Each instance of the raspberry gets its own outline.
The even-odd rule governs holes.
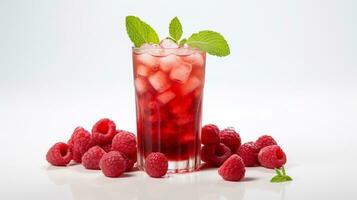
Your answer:
[[[221,143],[225,144],[225,145],[231,149],[231,152],[236,152],[239,147],[241,144],[241,139],[238,133],[232,128],[226,128],[220,132],[220,137]]]
[[[230,149],[226,146],[223,144],[221,143],[217,145],[206,145],[202,147],[201,154],[201,159],[209,165],[218,166],[222,165],[224,161],[228,159],[231,155],[232,154]]]
[[[235,154],[234,154],[225,161],[218,171],[219,175],[225,180],[230,181],[239,181],[243,179],[245,175],[245,166],[242,158]]]
[[[73,148],[73,146],[74,142],[73,142],[75,139],[76,138],[83,136],[83,133],[84,135],[87,131],[82,127],[78,126],[79,127],[76,127],[72,134],[70,139],[69,139],[67,143],[71,151]]]
[[[102,145],[100,146],[104,151],[108,153],[109,152],[112,150],[112,144],[110,143],[108,144]]]
[[[99,170],[99,164],[100,160],[105,153],[106,153],[102,148],[98,146],[93,146],[95,147],[91,147],[88,151],[83,154],[82,158],[82,162],[83,166],[87,169]]]
[[[124,156],[119,152],[115,151],[111,151],[111,152],[104,154],[99,163],[100,168],[105,176],[110,177],[117,177],[121,176],[124,172],[126,168],[126,160]]]
[[[159,178],[163,176],[167,173],[168,167],[168,161],[165,155],[161,153],[157,152],[153,152],[155,153],[151,153],[146,157],[145,162],[145,170],[148,175],[155,178]]]
[[[125,131],[121,131],[113,138],[112,143],[112,150],[118,151],[123,153],[127,155],[129,155],[133,154],[136,150],[136,138],[134,134],[130,132]]]
[[[82,128],[78,129],[76,129],[72,139],[70,139],[70,144],[73,144],[72,151],[73,156],[73,160],[78,163],[81,163],[81,159],[83,155],[87,150],[93,146],[94,146],[90,133],[86,130]]]
[[[104,118],[95,123],[92,129],[92,134],[93,140],[97,145],[101,145],[110,143],[115,135],[116,135],[116,127],[115,123],[111,120],[107,118]]]
[[[134,160],[128,156],[125,155],[125,154],[121,154],[125,156],[124,157],[126,161],[126,167],[125,172],[129,172],[133,169],[134,165],[136,162],[136,160]]]
[[[245,143],[238,148],[237,153],[243,160],[246,167],[256,166],[259,165],[258,158],[259,149],[258,148],[254,142],[249,142]]]
[[[265,148],[261,149],[258,155],[258,159],[260,164],[264,167],[272,169],[276,168],[280,168],[282,166],[286,163],[286,156],[282,149],[277,145],[270,145],[272,146],[263,147]]]
[[[259,137],[256,141],[255,143],[259,150],[267,146],[276,145],[277,145],[277,143],[272,136],[266,135],[262,135],[264,136]]]
[[[219,133],[219,129],[216,125],[210,124],[209,124],[202,127],[201,136],[201,140],[202,144],[207,145],[212,145],[219,144],[220,140]]]
[[[65,166],[70,162],[72,158],[72,154],[67,144],[62,142],[57,142],[59,143],[54,144],[48,151],[46,155],[46,160],[51,164],[55,166]]]

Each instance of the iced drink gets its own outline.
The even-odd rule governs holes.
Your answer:
[[[145,45],[140,48],[133,48],[134,81],[136,94],[136,106],[138,149],[138,164],[139,168],[143,169],[145,158],[150,152],[163,152],[169,161],[169,171],[174,172],[183,172],[192,171],[199,167],[200,161],[199,153],[200,149],[200,135],[203,91],[205,72],[205,59],[206,53],[186,46],[178,48],[163,48],[157,45]]]

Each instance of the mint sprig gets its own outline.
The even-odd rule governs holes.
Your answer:
[[[176,17],[172,19],[169,25],[169,31],[170,35],[172,38],[173,39],[177,42],[179,41],[183,33],[182,26],[178,18]]]
[[[282,166],[281,171],[277,168],[275,168],[275,172],[278,174],[272,178],[271,181],[273,183],[277,183],[291,181],[293,180],[290,176],[286,175],[286,172],[284,166]]]
[[[142,44],[147,43],[151,43],[158,44],[159,42],[159,38],[155,30],[149,25],[137,17],[133,16],[127,16],[126,19],[126,27],[127,33],[129,37],[134,44],[135,47],[140,47]]]
[[[201,31],[197,33],[192,34],[188,39],[181,39],[183,32],[181,23],[177,17],[175,17],[170,21],[169,27],[170,39],[174,40],[179,46],[183,46],[185,44],[189,46],[219,57],[226,56],[230,54],[230,49],[228,44],[224,37],[220,33],[213,31],[207,30]],[[154,29],[144,22],[137,17],[133,16],[126,16],[126,26],[129,37],[136,47],[140,47],[143,43],[151,43],[158,44],[159,40],[158,36]]]

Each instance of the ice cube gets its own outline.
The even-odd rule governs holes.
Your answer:
[[[190,93],[200,86],[201,86],[201,82],[197,77],[193,76],[192,76],[186,81],[187,82],[183,84],[181,88],[181,93],[184,95],[186,95]]]
[[[170,83],[168,79],[166,74],[165,73],[161,71],[157,71],[156,73],[150,76],[149,77],[148,79],[153,88],[160,93],[163,92],[169,88],[170,88]]]
[[[203,67],[204,65],[204,60],[203,55],[197,52],[188,56],[183,56],[182,59],[187,62],[191,63],[191,64],[196,66],[199,67]]]
[[[180,81],[178,82],[184,83],[186,81],[190,74],[192,69],[192,65],[184,62],[177,66],[172,68],[171,72],[170,73],[170,79],[173,80]]]
[[[150,74],[151,70],[150,68],[144,65],[140,64],[138,66],[137,64],[136,70],[138,75],[146,77]]]
[[[187,56],[193,54],[194,52],[194,50],[193,49],[189,47],[183,46],[184,47],[180,47],[177,51],[177,55]]]
[[[163,48],[178,48],[178,46],[172,39],[166,38],[167,39],[163,39],[160,43],[160,46]]]
[[[158,62],[157,58],[147,53],[142,53],[144,54],[140,54],[136,56],[138,62],[142,64],[152,68],[156,68],[158,66]]]
[[[171,54],[160,58],[159,62],[160,64],[160,69],[165,72],[169,72],[173,66],[174,67],[175,67],[179,65],[180,64],[179,62],[179,58],[178,60],[177,56]]]
[[[141,94],[147,91],[148,89],[146,80],[144,78],[138,77],[140,78],[136,78],[134,82],[136,90],[139,94]]]
[[[163,93],[158,96],[157,99],[160,103],[165,104],[169,102],[176,97],[176,94],[174,92],[170,91],[167,91]]]

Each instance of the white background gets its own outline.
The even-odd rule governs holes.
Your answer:
[[[0,170],[0,199],[97,199],[102,196],[108,199],[159,199],[163,198],[186,199],[259,199],[322,199],[357,199],[357,193],[353,186],[357,175],[354,165],[356,165],[357,103],[357,13],[357,0],[311,0],[193,1],[159,1],[135,0],[129,1],[60,0],[0,0],[0,7]],[[246,182],[237,183],[223,182],[213,169],[187,175],[170,176],[162,180],[152,180],[142,173],[135,173],[130,177],[113,180],[104,178],[99,172],[84,171],[81,166],[59,169],[49,167],[45,160],[46,151],[54,142],[67,140],[75,127],[81,125],[89,129],[99,118],[108,117],[116,121],[119,128],[135,131],[134,88],[132,82],[131,44],[125,32],[125,15],[137,15],[154,27],[162,38],[168,35],[168,22],[176,15],[182,22],[186,38],[193,32],[205,29],[216,30],[225,36],[231,46],[231,55],[224,58],[208,56],[205,91],[203,123],[217,123],[221,127],[234,126],[240,133],[244,141],[254,140],[260,135],[268,133],[275,137],[288,155],[288,172],[295,179],[291,183],[276,185],[268,183],[273,172],[259,168],[248,169]]]

